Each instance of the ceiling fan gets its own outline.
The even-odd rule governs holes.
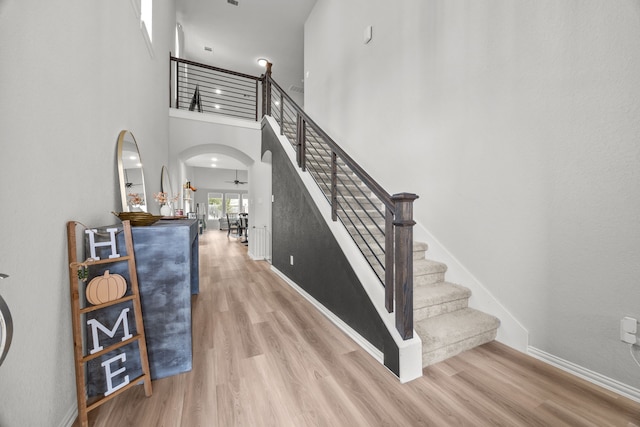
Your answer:
[[[238,178],[238,170],[236,170],[235,179],[234,181],[226,181],[224,182],[231,183],[232,183],[236,185],[242,184],[246,184],[249,182],[243,181],[239,181]]]

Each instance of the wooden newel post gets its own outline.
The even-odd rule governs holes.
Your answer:
[[[268,62],[267,61],[265,74],[266,78],[265,80],[266,82],[266,113],[267,115],[271,115],[271,81],[272,67],[272,63]]]
[[[413,227],[416,223],[413,219],[413,201],[419,197],[411,193],[400,193],[392,196],[395,206],[395,217],[393,223],[395,230],[395,292],[396,326],[403,339],[411,339],[413,335]]]
[[[261,96],[262,104],[261,102],[262,109],[261,111],[263,116],[267,115],[267,109],[266,105],[267,105],[266,99],[267,89],[267,79],[264,73],[260,76],[260,80],[262,84]]]
[[[175,73],[176,77],[176,99],[175,108],[179,110],[179,100],[180,88],[179,63],[176,59],[176,69]]]

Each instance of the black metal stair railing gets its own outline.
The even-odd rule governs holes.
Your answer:
[[[280,127],[280,133],[286,136],[296,152],[298,165],[303,171],[308,171],[324,194],[331,206],[333,220],[341,221],[385,288],[385,307],[390,312],[396,311],[396,327],[405,340],[413,337],[413,224],[413,202],[418,196],[411,193],[389,194],[374,180],[304,112],[272,78],[268,67],[263,88],[265,114],[273,116]]]

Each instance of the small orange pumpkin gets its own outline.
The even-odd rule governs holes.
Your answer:
[[[87,299],[91,304],[96,305],[101,304],[119,299],[126,293],[127,287],[126,280],[121,275],[115,274],[109,274],[108,269],[104,274],[104,275],[93,278],[89,283],[86,289],[86,295]]]

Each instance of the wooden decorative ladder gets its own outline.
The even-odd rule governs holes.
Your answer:
[[[137,384],[143,381],[145,394],[148,398],[152,393],[151,378],[143,322],[130,223],[128,220],[122,222],[127,255],[113,258],[101,259],[90,258],[83,262],[78,262],[77,257],[76,227],[80,223],[73,221],[68,221],[67,226],[69,269],[75,366],[78,409],[78,416],[82,427],[88,427],[88,412],[96,408]],[[101,397],[94,401],[88,402],[86,381],[87,377],[87,363],[110,352],[138,341],[138,345],[142,374],[134,379],[122,383],[116,387],[111,387],[111,378],[107,378],[110,390]],[[131,300],[133,306],[136,329],[136,334],[123,337],[123,340],[97,351],[95,347],[90,354],[85,355],[83,348],[83,328],[81,328],[82,316],[92,312],[123,303]],[[131,293],[115,300],[96,305],[87,304],[83,308],[80,298],[80,290],[79,269],[92,265],[110,264],[127,261]],[[112,233],[112,247],[115,253],[115,233]]]

